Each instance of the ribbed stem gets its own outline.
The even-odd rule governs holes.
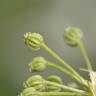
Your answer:
[[[78,47],[79,47],[84,59],[86,63],[85,63],[88,70],[91,71],[92,70],[92,66],[88,56],[84,46],[81,40],[78,40]]]
[[[73,68],[69,65],[59,56],[52,50],[45,44],[43,42],[42,47],[48,52],[55,58],[60,62],[63,64],[66,69],[67,70],[77,77],[77,78],[81,80],[78,80],[81,82],[79,83],[84,83],[83,85],[88,86],[86,85],[85,85],[84,80],[85,81]]]

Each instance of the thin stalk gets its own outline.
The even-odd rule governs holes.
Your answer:
[[[80,83],[84,83],[82,81],[82,77],[69,65],[59,56],[52,50],[45,44],[43,42],[42,47],[48,52],[55,58],[64,65],[66,69],[72,73],[73,75],[77,76],[78,79],[80,79]],[[86,85],[85,84],[85,86],[86,86]]]
[[[68,91],[69,91],[81,94],[85,94],[86,92],[82,90],[73,88],[71,87],[65,86],[67,85],[62,85],[57,83],[45,80],[45,84],[48,84],[56,86]]]
[[[60,71],[61,72],[65,73],[76,80],[78,83],[82,84],[80,79],[78,78],[76,77],[78,76],[76,76],[69,71],[65,68],[58,65],[52,62],[47,61],[48,63],[47,64],[52,67]],[[87,82],[82,78],[83,84],[87,86]]]
[[[85,63],[88,70],[91,71],[92,70],[92,66],[88,56],[84,46],[81,40],[78,40],[78,47],[79,47],[84,59],[86,63]]]
[[[35,93],[34,91],[34,95],[35,95],[38,96],[83,96],[83,95],[72,92],[37,92]],[[84,96],[86,96],[85,94]],[[32,96],[33,96],[33,94],[32,95]],[[30,95],[30,96],[31,96],[31,95]]]

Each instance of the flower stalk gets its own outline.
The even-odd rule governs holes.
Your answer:
[[[52,67],[58,70],[64,74],[66,74],[75,80],[80,84],[84,85],[85,87],[89,85],[87,83],[86,80],[82,77],[78,78],[78,77],[67,70],[65,70],[67,69],[60,66],[59,65],[52,62],[48,62],[47,64],[51,67]]]
[[[53,82],[47,81],[44,82],[47,84],[48,84],[56,86],[68,91],[70,91],[81,94],[86,94],[86,92],[82,90],[73,88],[71,87],[69,87],[63,84],[63,85]]]
[[[85,81],[73,68],[68,64],[59,56],[45,44],[43,43],[42,42],[42,47],[48,52],[55,58],[64,65],[64,69],[66,73],[70,75],[74,78],[75,75],[75,78],[78,82],[79,81],[80,84],[82,84],[87,87],[87,83]],[[55,65],[55,67],[56,67],[56,66]],[[60,68],[59,67],[59,69],[60,69]],[[70,73],[69,74],[69,72],[70,72]],[[78,79],[76,79],[76,78],[77,78]]]
[[[86,66],[89,71],[92,71],[92,66],[88,56],[86,51],[84,45],[81,40],[78,40],[78,46],[80,49],[83,57],[85,61]]]

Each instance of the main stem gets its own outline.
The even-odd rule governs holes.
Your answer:
[[[80,83],[85,83],[82,81],[86,81],[83,79],[82,78],[70,65],[69,65],[59,56],[52,50],[44,43],[43,42],[42,47],[48,52],[55,58],[65,66],[66,70],[70,71],[73,75],[77,76],[78,79],[80,79]],[[86,85],[85,84],[85,86],[86,86]]]
[[[78,45],[80,49],[84,59],[86,63],[85,63],[88,70],[89,71],[93,70],[92,69],[92,66],[88,56],[84,46],[81,40],[78,40]]]

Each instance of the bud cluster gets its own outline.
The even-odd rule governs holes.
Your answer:
[[[82,31],[78,28],[73,27],[69,27],[67,28],[66,28],[64,32],[65,32],[64,39],[65,43],[70,46],[74,47],[78,47],[80,49],[85,61],[85,64],[87,68],[83,70],[87,70],[88,71],[90,76],[91,82],[82,77],[77,71],[70,66],[70,64],[66,63],[63,59],[50,48],[45,44],[43,36],[41,34],[34,32],[27,32],[24,36],[24,41],[26,45],[30,47],[34,50],[37,51],[41,48],[42,48],[49,53],[56,59],[65,66],[61,66],[58,64],[56,64],[47,60],[41,56],[38,56],[32,59],[32,60],[28,65],[30,73],[31,72],[36,74],[31,76],[23,83],[24,90],[17,96],[96,96],[96,72],[93,71],[91,63],[88,56],[81,39],[82,39],[83,35]],[[65,75],[66,74],[71,78],[73,78],[70,80],[75,80],[73,81],[72,82],[77,86],[75,87],[71,87],[73,86],[72,84],[70,85],[69,86],[64,84],[62,79],[59,76],[55,75],[50,75],[46,77],[48,78],[44,78],[40,75],[37,75],[37,72],[41,72],[46,70],[47,68],[47,66],[49,66],[61,72]],[[74,82],[75,81],[76,81],[76,83]]]

